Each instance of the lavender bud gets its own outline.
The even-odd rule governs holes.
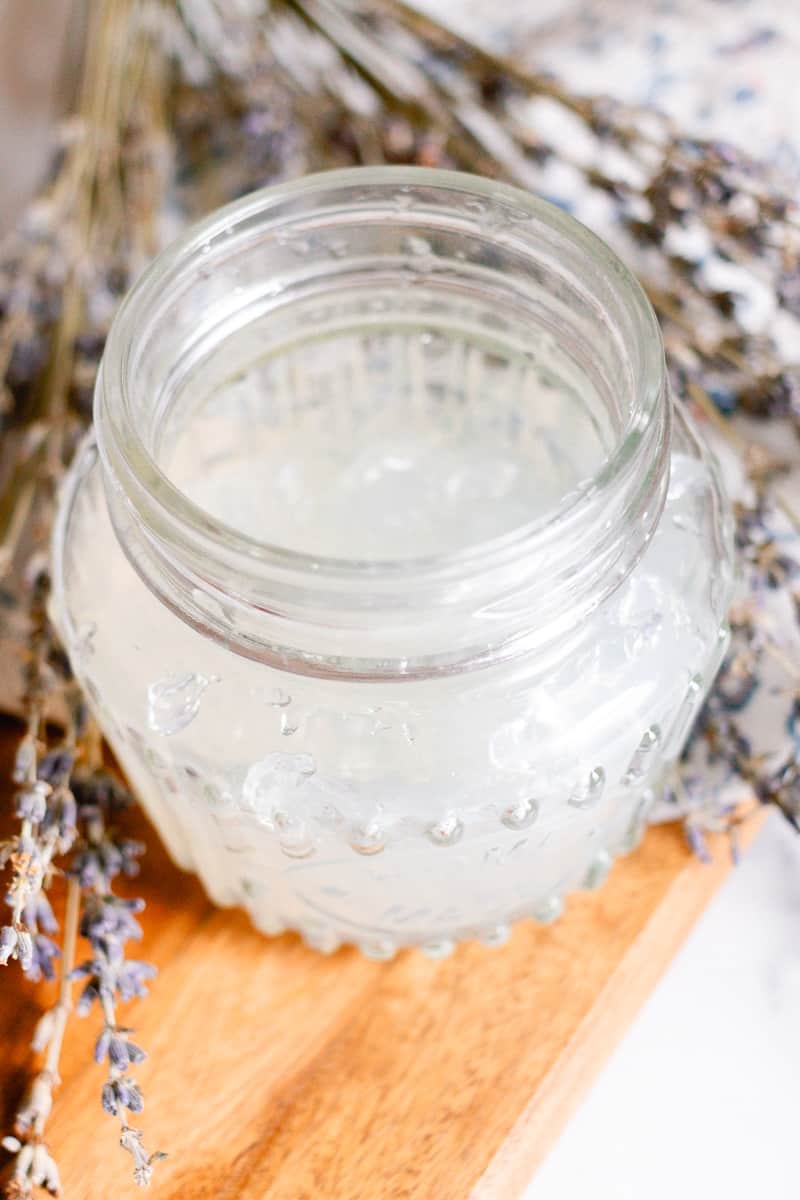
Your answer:
[[[51,981],[55,976],[54,962],[60,955],[60,950],[52,940],[44,935],[36,933],[33,937],[33,951],[31,964],[28,968],[22,967],[26,975],[34,981],[44,978]]]
[[[103,1108],[106,1113],[112,1116],[116,1116],[118,1111],[118,1106],[115,1085],[109,1081],[103,1084],[101,1095],[101,1103]]]
[[[130,796],[120,783],[107,774],[99,774],[93,776],[73,779],[72,786],[82,816],[85,808],[91,811],[99,809],[105,809],[112,811],[126,807],[130,804]]]
[[[52,910],[49,900],[44,892],[40,891],[24,908],[24,920],[28,928],[40,928],[47,933],[56,933],[59,927]]]
[[[73,795],[69,788],[62,784],[57,787],[50,798],[42,827],[47,830],[55,829],[58,835],[61,853],[66,852],[74,841],[76,834],[77,809]]]
[[[102,865],[104,878],[109,881],[113,880],[120,872],[123,866],[123,858],[121,853],[117,846],[111,841],[106,841],[102,846],[98,847],[98,852]]]
[[[94,1052],[95,1062],[101,1063],[108,1053],[111,1040],[111,1030],[106,1026],[99,1036],[96,1042]]]
[[[32,937],[28,932],[23,930],[17,934],[17,948],[16,953],[23,971],[26,975],[31,970],[34,958],[34,946]]]
[[[142,929],[131,914],[141,910],[144,906],[143,902],[134,900],[122,900],[110,895],[101,897],[94,897],[84,914],[81,924],[81,933],[95,944],[107,955],[113,956],[114,950],[119,950],[126,940],[133,938],[139,940],[142,936]]]
[[[62,786],[69,780],[74,764],[74,751],[63,749],[57,749],[45,755],[39,763],[38,772],[38,778],[47,782],[54,788]]]
[[[22,784],[29,778],[33,771],[36,761],[36,742],[33,736],[29,734],[22,739],[17,748],[12,773],[12,779],[15,784]]]
[[[116,1093],[119,1103],[128,1110],[133,1113],[138,1113],[142,1111],[144,1106],[143,1098],[137,1084],[131,1079],[124,1078],[116,1081]]]
[[[16,950],[18,938],[16,930],[10,926],[4,926],[0,932],[0,963],[5,966]]]
[[[47,799],[52,789],[48,783],[42,780],[37,780],[27,786],[16,795],[16,816],[22,820],[28,820],[35,824],[39,824],[44,819],[47,809]]]
[[[154,978],[157,972],[155,968],[150,964],[134,960],[129,960],[120,965],[117,975],[117,987],[120,997],[123,1002],[136,997],[143,997],[147,995],[145,981]]]
[[[54,915],[48,898],[44,892],[40,892],[37,908],[37,920],[39,925],[46,933],[51,934],[57,933],[59,929],[59,925]]]
[[[120,1070],[126,1070],[130,1064],[130,1059],[127,1045],[124,1039],[116,1036],[112,1036],[109,1047],[109,1059],[112,1066]]]
[[[705,835],[701,829],[696,825],[688,823],[685,827],[686,836],[691,850],[701,861],[707,864],[711,863],[712,858]]]
[[[83,889],[90,889],[96,886],[101,878],[101,868],[96,851],[92,848],[88,848],[75,855],[68,870],[69,875],[77,879]],[[84,931],[87,918],[83,918],[81,930],[82,936],[89,936]]]
[[[137,1064],[145,1060],[147,1056],[145,1051],[135,1043],[129,1042],[127,1046],[130,1062],[134,1064]]]
[[[117,843],[121,858],[121,869],[126,876],[132,877],[138,874],[140,867],[138,859],[145,851],[145,846],[142,842],[126,839]]]
[[[75,1006],[75,1010],[78,1016],[85,1016],[90,1010],[94,1001],[99,1000],[99,993],[97,988],[93,983],[89,983],[82,991]]]

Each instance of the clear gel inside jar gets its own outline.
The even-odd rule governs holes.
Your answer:
[[[215,352],[214,382],[208,387],[203,362],[183,381],[174,407],[181,420],[165,432],[161,445],[162,467],[193,501],[224,523],[257,540],[306,554],[343,559],[413,559],[461,549],[510,532],[544,514],[598,470],[613,445],[616,430],[592,374],[571,358],[548,331],[527,328],[514,342],[481,332],[479,303],[469,331],[465,301],[460,301],[461,325],[449,329],[443,321],[447,296],[417,288],[411,313],[390,294],[370,289],[346,326],[335,326],[343,297],[327,296],[325,307],[299,303],[281,312],[282,319],[295,324],[296,338],[254,361],[236,362],[237,348],[259,341],[258,321]],[[431,311],[428,321],[419,321],[420,307]],[[230,363],[230,374],[224,378],[223,358]]]

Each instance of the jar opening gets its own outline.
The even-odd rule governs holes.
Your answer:
[[[509,603],[541,621],[565,585],[586,573],[581,556],[616,524],[613,549],[598,558],[608,570],[636,560],[656,516],[668,441],[662,351],[654,315],[636,282],[606,247],[567,215],[523,192],[475,177],[421,169],[368,168],[324,174],[253,195],[221,211],[183,237],[146,272],[117,316],[106,351],[95,415],[108,475],[126,496],[147,541],[178,573],[190,571],[254,607],[300,605],[307,620],[325,606],[397,615],[424,596],[435,609],[505,612]],[[619,517],[636,509],[649,515],[619,543]]]
[[[532,527],[588,482],[608,460],[618,435],[616,416],[592,377],[549,332],[531,325],[520,345],[503,330],[488,330],[483,300],[466,298],[443,279],[405,296],[390,287],[339,279],[311,304],[290,298],[263,318],[271,333],[278,323],[295,333],[291,340],[252,360],[238,361],[232,337],[215,350],[181,383],[187,397],[164,416],[160,439],[161,468],[174,485],[207,514],[265,548],[348,564],[408,563],[460,552],[477,553],[486,542]],[[252,346],[257,338],[250,324],[237,337]],[[511,326],[511,316],[501,321],[495,308],[493,324]],[[223,355],[231,359],[231,373],[224,378]]]

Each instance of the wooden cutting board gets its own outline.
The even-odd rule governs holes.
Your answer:
[[[637,852],[616,865],[604,890],[571,898],[564,917],[551,927],[522,924],[502,950],[466,944],[441,963],[407,952],[390,964],[372,964],[348,949],[328,958],[313,954],[291,935],[270,941],[255,933],[241,913],[214,909],[193,878],[175,868],[140,815],[131,824],[150,844],[141,876],[128,889],[147,898],[141,954],[161,969],[150,996],[122,1011],[150,1058],[136,1070],[147,1101],[140,1123],[149,1148],[169,1151],[149,1194],[156,1200],[509,1200],[521,1196],[534,1171],[730,867],[722,847],[709,867],[690,857],[676,828],[652,829]],[[49,1126],[49,1142],[61,1166],[66,1200],[122,1200],[143,1195],[128,1177],[129,1158],[117,1146],[117,1123],[99,1109],[103,1070],[91,1060],[97,1014],[72,1021],[62,1061],[62,1080]],[[12,963],[0,976],[0,1091],[4,1133],[32,1062],[27,1045],[37,1014],[50,1000],[54,985],[31,986]],[[0,723],[0,771],[6,780],[16,727]]]

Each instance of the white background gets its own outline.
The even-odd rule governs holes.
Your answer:
[[[800,1101],[800,839],[779,816],[773,815],[746,857],[721,889],[525,1193],[526,1200],[676,1200],[796,1200],[800,1194],[798,1163]]]

